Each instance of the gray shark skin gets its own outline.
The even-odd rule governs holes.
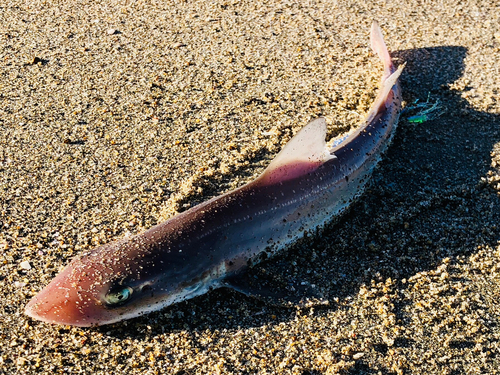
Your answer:
[[[260,258],[264,252],[270,256],[285,248],[308,232],[318,228],[339,215],[362,193],[371,173],[390,141],[397,123],[401,107],[401,91],[398,81],[402,68],[395,70],[384,43],[378,24],[374,23],[371,36],[372,47],[383,61],[385,70],[380,91],[365,122],[352,134],[335,147],[329,148],[325,143],[326,125],[323,118],[312,121],[297,134],[278,155],[260,177],[242,187],[198,205],[140,234],[101,246],[77,257],[37,295],[26,305],[26,314],[35,319],[51,323],[85,327],[108,324],[139,316],[183,300],[205,293],[211,288],[221,286],[224,279],[233,276]]]

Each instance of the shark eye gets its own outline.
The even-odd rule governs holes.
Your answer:
[[[110,291],[106,294],[105,298],[105,302],[110,306],[115,306],[123,304],[131,298],[133,291],[134,290],[130,287],[126,286],[118,286],[118,287],[110,289]]]

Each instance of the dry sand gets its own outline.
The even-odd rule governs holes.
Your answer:
[[[500,244],[500,3],[496,1],[403,2],[383,1],[350,2],[329,0],[285,2],[227,1],[110,1],[69,0],[65,1],[3,0],[0,13],[0,373],[143,374],[489,374],[498,373],[500,349]],[[371,20],[378,19],[397,63],[408,62],[402,80],[405,102],[440,100],[441,117],[416,125],[402,118],[394,142],[374,176],[371,188],[340,221],[298,243],[285,254],[262,265],[267,271],[318,284],[331,302],[328,307],[301,309],[280,307],[221,289],[144,317],[101,328],[85,329],[47,325],[23,316],[24,305],[76,254],[130,233],[137,233],[181,210],[247,182],[259,174],[280,148],[310,119],[325,115],[331,137],[357,126],[370,105],[382,72],[380,61],[367,48]]]

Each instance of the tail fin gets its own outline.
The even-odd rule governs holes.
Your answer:
[[[374,21],[371,29],[371,49],[377,54],[384,64],[384,73],[381,82],[381,87],[373,104],[370,111],[367,116],[366,121],[368,124],[378,112],[380,107],[386,100],[390,92],[397,81],[405,65],[406,64],[400,65],[397,70],[392,62],[392,61],[383,38],[382,32],[377,21]]]
[[[373,51],[377,54],[382,61],[384,65],[384,75],[381,82],[383,82],[396,70],[393,64],[387,48],[383,38],[382,32],[379,25],[377,21],[373,21],[371,32],[371,47]]]

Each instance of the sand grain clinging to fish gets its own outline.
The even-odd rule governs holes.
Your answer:
[[[36,319],[51,323],[83,326],[104,325],[135,317],[160,309],[165,306],[206,293],[211,288],[230,285],[225,280],[243,270],[262,253],[275,254],[303,236],[304,232],[316,229],[340,214],[362,193],[371,173],[391,139],[398,120],[401,107],[401,91],[398,80],[402,67],[396,69],[392,63],[378,24],[374,22],[371,33],[371,46],[384,63],[382,86],[364,123],[343,141],[331,148],[325,143],[326,125],[324,118],[313,120],[291,140],[257,179],[239,188],[196,206],[140,234],[104,245],[77,257],[37,295],[26,305],[26,314]]]

